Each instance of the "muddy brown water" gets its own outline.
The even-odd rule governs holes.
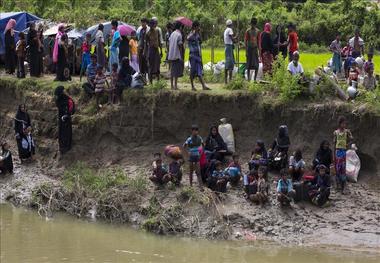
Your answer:
[[[274,262],[310,263],[317,262],[331,263],[340,262],[361,262],[365,263],[378,262],[380,255],[373,252],[369,253],[361,250],[347,250],[330,248],[284,247],[269,243],[255,242],[220,241],[216,242],[174,237],[163,237],[150,234],[124,226],[99,223],[80,220],[61,214],[49,220],[38,216],[36,212],[20,208],[16,208],[6,204],[0,204],[0,214],[1,254],[0,259],[1,263],[16,262],[165,262],[169,263],[174,262]]]

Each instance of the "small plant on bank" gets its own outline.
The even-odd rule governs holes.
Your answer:
[[[248,86],[248,82],[240,75],[239,74],[235,76],[232,81],[227,84],[224,88],[228,90],[234,91],[235,90],[247,90]]]
[[[155,91],[159,91],[167,88],[168,84],[166,80],[162,79],[161,79],[157,81],[153,81],[153,84],[148,85],[147,88],[147,89]]]

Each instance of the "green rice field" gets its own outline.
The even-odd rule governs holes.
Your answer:
[[[301,51],[300,57],[300,61],[303,66],[304,70],[308,72],[313,72],[318,66],[327,65],[327,61],[332,57],[332,53],[321,53],[317,54],[309,53],[302,53]],[[216,63],[220,61],[224,60],[224,48],[216,48],[214,51],[214,62]],[[206,48],[202,50],[203,62],[204,64],[211,61],[211,48]],[[380,74],[380,56],[378,55],[374,57],[375,69],[376,74]],[[245,55],[245,51],[243,48],[239,53],[239,62],[245,62],[246,60]],[[188,60],[188,52],[186,52],[186,60]]]

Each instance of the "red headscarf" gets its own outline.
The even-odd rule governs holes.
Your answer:
[[[270,33],[272,28],[271,24],[270,23],[266,23],[264,27],[264,31]]]
[[[9,30],[14,28],[16,24],[16,20],[14,19],[10,19],[7,24],[5,28],[4,33],[5,33]],[[11,31],[12,36],[13,35],[13,31]]]

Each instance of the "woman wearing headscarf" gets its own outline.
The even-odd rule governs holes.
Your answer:
[[[8,74],[13,74],[15,73],[16,61],[16,52],[15,37],[14,28],[16,24],[16,20],[12,19],[10,19],[7,24],[4,31],[5,37],[4,36],[5,42],[5,62],[6,70]]]
[[[64,31],[65,27],[62,23],[58,25],[58,31],[56,35],[54,44],[53,53],[53,63],[57,63],[59,58],[58,57],[58,53],[59,45],[61,38],[65,33]]]
[[[71,79],[70,76],[70,72],[68,68],[68,64],[67,59],[68,55],[67,42],[66,44],[67,39],[67,35],[62,35],[59,41],[61,42],[58,45],[58,60],[56,70],[56,79],[54,80],[62,81],[66,81]]]
[[[27,41],[27,45],[29,46],[29,58],[30,76],[33,77],[38,77],[40,76],[39,63],[39,51],[40,47],[39,43],[37,30],[35,28],[35,23],[31,23],[29,29]]]
[[[255,147],[251,154],[251,159],[248,164],[249,164],[249,169],[252,170],[252,169],[256,170],[260,167],[258,166],[266,166],[268,163],[268,155],[265,146],[264,141],[260,140],[257,140],[255,146]]]
[[[273,42],[271,36],[271,25],[270,23],[266,23],[264,27],[264,30],[261,35],[261,54],[263,66],[263,73],[265,74],[269,73],[269,75],[272,71],[273,56],[274,48]]]
[[[290,140],[288,132],[288,127],[285,125],[281,125],[278,130],[278,135],[277,137],[272,144],[272,145],[268,152],[269,152],[269,158],[272,162],[275,161],[279,167],[276,167],[281,169],[286,167],[288,158],[288,152],[290,145]],[[275,160],[278,159],[277,161]]]
[[[280,54],[281,54],[283,59],[285,59],[287,56],[287,47],[288,43],[287,42],[287,38],[285,34],[284,27],[281,25],[277,25],[276,30],[276,35],[274,41],[274,47],[275,45],[274,53],[274,57],[278,58],[276,57]]]
[[[101,67],[105,68],[106,60],[104,47],[105,43],[103,31],[104,30],[104,26],[103,24],[99,24],[97,33],[96,33],[95,37],[97,56],[97,62],[98,66],[103,66]]]
[[[326,168],[326,172],[329,173],[329,170],[331,165],[333,161],[333,153],[330,147],[330,143],[326,140],[323,140],[321,143],[319,148],[317,152],[316,153],[315,158],[313,162],[313,166],[314,170],[318,165],[324,165]]]
[[[59,146],[59,150],[61,154],[65,154],[67,152],[71,149],[72,139],[72,128],[71,115],[69,107],[70,106],[69,101],[70,97],[66,94],[63,86],[58,86],[55,90],[56,105],[58,109],[58,134]]]
[[[215,159],[223,162],[225,154],[226,155],[230,153],[227,150],[227,146],[220,134],[219,134],[217,126],[213,125],[210,129],[209,135],[206,139],[205,143],[205,147],[204,149],[208,160],[213,160]]]
[[[31,122],[29,114],[27,112],[26,105],[24,104],[20,104],[17,111],[15,118],[14,127],[16,140],[17,142],[18,150],[20,159],[23,151],[22,148],[22,143],[21,145],[23,135],[26,128],[31,126]]]

